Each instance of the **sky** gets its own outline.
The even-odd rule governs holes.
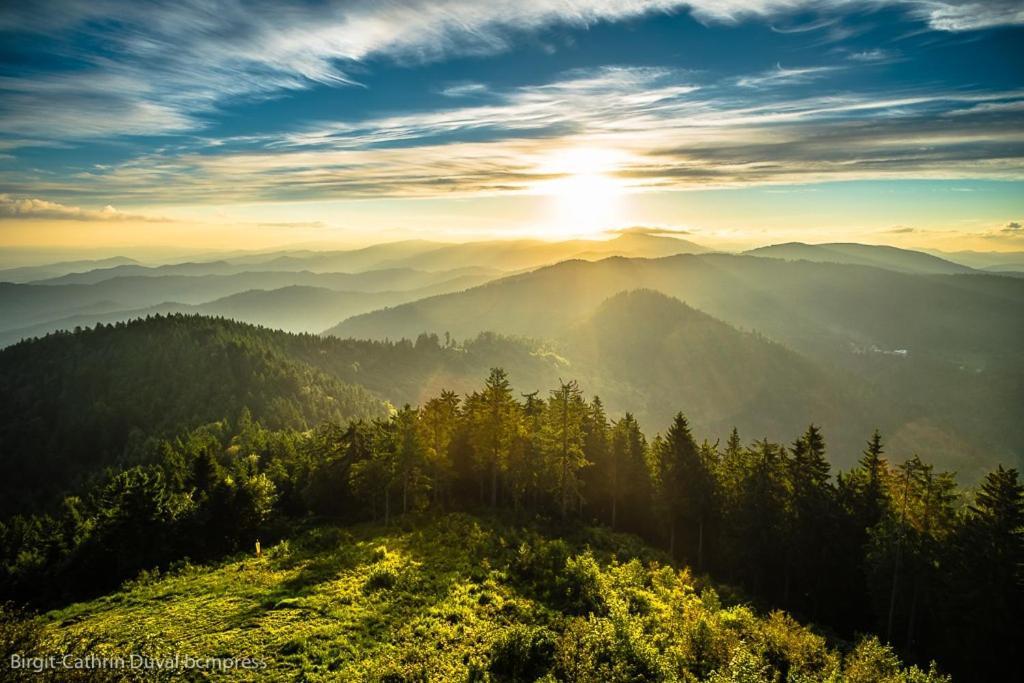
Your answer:
[[[1024,251],[1024,6],[1019,0],[613,0],[224,2],[117,0],[44,0],[0,5],[0,249],[125,250],[129,248],[254,249],[284,245],[363,244],[387,240],[600,237],[628,225],[683,231],[695,242],[726,248],[787,241],[857,241],[936,249]]]

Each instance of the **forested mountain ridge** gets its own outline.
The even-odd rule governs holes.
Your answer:
[[[600,395],[607,408],[614,414],[629,412],[659,429],[670,424],[677,406],[686,406],[687,417],[698,431],[724,438],[734,426],[746,433],[777,439],[802,428],[809,417],[832,434],[832,456],[842,455],[837,467],[853,464],[865,432],[882,425],[882,412],[869,410],[864,394],[844,372],[824,367],[779,344],[753,333],[740,331],[675,299],[651,290],[629,290],[607,299],[585,320],[572,326],[555,346],[569,362],[569,369],[586,389]]]
[[[484,330],[542,338],[554,336],[573,321],[583,318],[607,298],[623,290],[645,288],[663,292],[739,328],[757,331],[797,350],[825,355],[854,348],[909,349],[912,353],[959,360],[973,353],[1021,355],[1013,340],[1024,334],[1024,283],[1015,278],[977,274],[938,276],[911,275],[872,267],[718,254],[683,255],[654,259],[630,259],[614,257],[595,262],[571,261],[494,281],[459,293],[441,295],[352,318],[327,331],[331,334],[364,338],[410,338],[421,332],[446,332],[463,339]]]
[[[611,295],[641,287],[663,292],[740,329],[753,330],[815,361],[871,406],[878,424],[886,424],[899,447],[924,446],[934,459],[975,479],[993,462],[1024,463],[1024,426],[1018,418],[1024,402],[1024,351],[1017,340],[1024,337],[1024,280],[991,275],[914,275],[862,266],[712,254],[684,255],[652,260],[612,258],[593,263],[574,261],[495,281],[457,294],[439,296],[351,318],[328,331],[334,335],[397,339],[431,331],[465,337],[483,329],[541,339],[557,339],[586,319]]]
[[[803,672],[814,680],[922,682],[943,680],[937,672],[902,672],[892,653],[855,634],[873,631],[916,662],[934,660],[968,680],[987,680],[1018,665],[990,657],[1019,643],[1022,599],[1019,558],[1024,557],[1024,489],[1015,470],[996,467],[974,493],[958,490],[953,476],[917,458],[890,463],[882,436],[870,436],[858,464],[835,477],[827,459],[827,435],[812,423],[787,445],[762,439],[746,444],[734,430],[725,444],[702,439],[679,412],[668,429],[648,439],[632,415],[610,421],[599,398],[587,398],[570,379],[545,394],[516,395],[506,372],[495,367],[479,389],[463,396],[444,390],[417,407],[404,407],[382,420],[322,424],[309,431],[269,430],[245,414],[159,441],[155,462],[112,473],[85,496],[66,498],[60,513],[0,522],[0,593],[51,605],[113,589],[122,578],[139,577],[122,595],[51,615],[50,638],[94,636],[145,649],[157,641],[135,642],[136,605],[146,605],[162,621],[248,617],[276,644],[264,653],[276,668],[292,664],[319,675],[371,660],[407,673],[424,660],[373,656],[390,639],[376,631],[344,651],[332,647],[340,622],[377,606],[404,614],[413,607],[419,642],[468,643],[463,628],[498,616],[492,632],[512,636],[519,626],[544,627],[573,646],[562,661],[576,673],[565,674],[526,638],[509,652],[473,650],[444,666],[468,667],[475,656],[483,668],[502,675],[509,660],[530,659],[570,680],[617,680],[765,682]],[[606,554],[606,533],[585,530],[587,520],[640,534],[676,560],[740,589],[725,589],[731,606],[751,595],[767,607],[783,607],[860,643],[835,640],[849,660],[830,656],[824,641],[782,616],[770,617],[778,642],[770,652],[756,646],[737,663],[732,656],[765,634],[733,605],[722,615],[718,595],[703,589],[699,602],[686,603],[693,576],[630,560],[658,557],[634,543]],[[374,519],[412,532],[381,547],[355,544],[345,531],[322,529],[307,540],[293,533],[310,514],[344,523]],[[277,545],[252,575],[237,558],[224,572],[197,570],[179,558],[214,560],[262,538],[270,543],[291,531],[297,545]],[[288,620],[289,613],[323,629],[286,643],[264,628]],[[454,544],[435,535],[454,522],[437,511],[488,509],[485,525],[461,517]],[[656,589],[667,581],[682,588],[683,611],[670,610]],[[41,647],[22,617],[13,616],[23,647]],[[228,641],[246,625],[237,623],[213,630]],[[176,564],[169,583],[148,570]],[[516,597],[539,600],[552,612],[538,612]],[[539,539],[536,532],[553,524],[558,540]],[[591,552],[572,541],[582,532]],[[465,612],[470,603],[483,607],[485,614]],[[447,595],[456,602],[432,611]],[[671,643],[698,648],[677,653]]]
[[[323,421],[387,415],[388,405],[361,387],[347,383],[289,355],[266,330],[222,320],[176,315],[53,335],[0,349],[0,385],[3,389],[4,410],[0,422],[0,449],[4,454],[0,481],[3,514],[62,494],[107,467],[147,459],[148,439],[227,417],[234,419],[246,408],[263,424],[300,429]]]

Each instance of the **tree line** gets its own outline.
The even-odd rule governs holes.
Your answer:
[[[516,395],[505,371],[493,369],[480,390],[462,397],[445,390],[419,407],[406,406],[386,418],[322,423],[312,430],[268,429],[244,410],[237,419],[209,424],[170,440],[149,440],[150,463],[115,472],[81,496],[68,496],[55,514],[15,517],[0,525],[0,589],[5,597],[45,605],[110,589],[141,570],[168,565],[181,558],[212,559],[284,535],[305,517],[391,522],[395,515],[436,510],[492,510],[523,517],[545,517],[560,523],[596,522],[645,537],[685,563],[763,605],[784,608],[843,637],[873,632],[914,660],[936,659],[948,670],[982,678],[1002,674],[1011,663],[1009,648],[1020,641],[1024,587],[1024,489],[1015,470],[998,467],[972,493],[959,489],[952,473],[938,471],[916,456],[898,464],[887,460],[881,434],[872,434],[856,467],[833,476],[822,431],[812,424],[791,443],[744,442],[734,429],[724,442],[697,441],[681,412],[666,431],[648,440],[633,415],[609,419],[599,398],[587,399],[574,381],[563,382],[547,394]]]

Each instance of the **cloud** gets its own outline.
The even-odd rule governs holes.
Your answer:
[[[442,95],[455,98],[473,96],[480,96],[488,93],[488,87],[481,83],[463,83],[446,87],[440,91]]]
[[[672,236],[688,236],[694,234],[689,230],[669,227],[649,226],[633,226],[610,230],[609,232],[613,234],[628,235]]]
[[[901,226],[897,226],[893,228],[882,232],[886,234],[916,234],[922,231],[913,227]]]
[[[296,222],[262,222],[256,223],[256,227],[267,228],[281,228],[290,229],[313,228],[317,228],[317,229],[326,227],[325,223],[321,221],[298,221]]]
[[[823,77],[828,73],[836,71],[840,67],[830,66],[820,66],[797,68],[784,68],[778,63],[776,68],[753,76],[742,77],[736,81],[740,87],[755,88],[770,86],[800,84],[807,83]]]
[[[1019,222],[1013,221],[1006,224],[1001,230],[1002,233],[1006,233],[1014,235],[1024,235],[1024,228],[1022,228],[1022,224]]]
[[[959,31],[1024,24],[1024,10],[1018,0],[690,0],[524,0],[513,2],[480,2],[476,0],[340,0],[310,3],[297,1],[140,3],[127,0],[45,0],[0,5],[0,34],[26,37],[16,45],[36,42],[38,51],[20,55],[25,63],[49,64],[55,50],[72,69],[48,72],[41,67],[0,79],[0,133],[62,139],[158,134],[202,129],[207,115],[226,102],[242,98],[260,98],[317,85],[341,86],[358,84],[359,65],[371,59],[418,63],[451,57],[491,54],[507,49],[520,36],[556,26],[588,27],[599,22],[616,22],[661,12],[686,11],[705,23],[732,24],[747,20],[770,21],[812,11],[826,16],[883,6],[897,7],[936,31]]]
[[[28,219],[94,221],[131,221],[164,222],[168,219],[124,213],[109,205],[97,210],[84,209],[36,198],[16,198],[6,194],[0,194],[0,219]]]
[[[1024,91],[942,90],[870,91],[794,96],[788,87],[738,90],[733,79],[694,85],[691,74],[667,69],[611,67],[570,73],[550,82],[508,89],[491,89],[486,102],[453,100],[451,106],[359,120],[322,121],[294,131],[243,138],[212,147],[202,140],[191,147],[169,148],[64,178],[0,172],[0,185],[15,194],[94,198],[98,203],[113,195],[133,204],[404,197],[458,197],[543,191],[544,184],[568,172],[556,162],[569,150],[602,150],[609,159],[602,173],[614,176],[631,191],[812,183],[824,181],[895,178],[1024,180],[1024,129],[1013,103],[1024,101]]]
[[[895,60],[899,55],[898,51],[880,48],[875,48],[858,52],[850,53],[847,58],[853,61],[867,63],[889,62]]]

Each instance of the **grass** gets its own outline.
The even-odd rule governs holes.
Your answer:
[[[566,540],[495,520],[453,514],[421,519],[405,518],[393,526],[318,527],[268,549],[261,557],[235,557],[213,567],[178,566],[164,575],[145,574],[111,595],[43,615],[42,651],[154,656],[249,657],[266,662],[262,671],[193,673],[196,680],[403,681],[532,680],[542,676],[581,681],[666,679],[732,681],[876,681],[933,680],[906,678],[887,649],[846,659],[871,675],[838,678],[843,658],[820,637],[779,612],[762,618],[745,606],[723,606],[716,591],[661,563],[662,558],[633,538],[593,529],[578,529]]]

